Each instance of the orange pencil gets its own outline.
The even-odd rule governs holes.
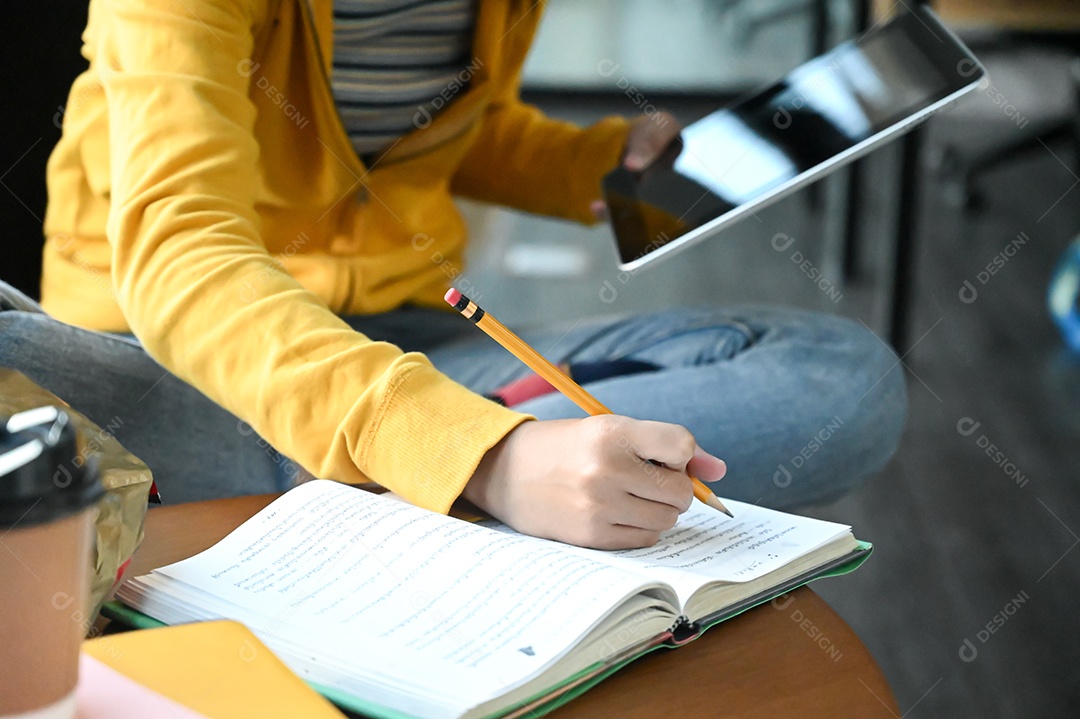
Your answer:
[[[451,288],[445,295],[444,300],[452,306],[559,391],[590,415],[613,414],[610,410],[567,375],[501,323],[456,289]],[[732,517],[732,513],[725,507],[706,485],[692,476],[695,497],[707,505]]]

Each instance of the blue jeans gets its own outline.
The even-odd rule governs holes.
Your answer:
[[[617,414],[681,424],[692,430],[702,447],[728,462],[728,475],[714,490],[721,496],[783,508],[833,500],[884,465],[895,451],[907,413],[903,372],[890,348],[862,326],[834,316],[774,306],[672,310],[637,316],[587,320],[567,328],[524,331],[520,335],[554,362],[586,362],[622,358],[646,361],[662,369],[588,383],[587,389]],[[84,330],[55,321],[8,286],[0,284],[0,366],[14,368],[63,399],[101,426],[113,428],[118,440],[152,469],[166,503],[284,490],[295,482],[299,468],[272,448],[247,425],[156,364],[133,338]],[[405,307],[389,313],[345,318],[367,336],[425,353],[442,372],[484,395],[530,372],[518,360],[457,314]],[[548,394],[516,407],[543,419],[583,416],[579,409],[559,394]]]

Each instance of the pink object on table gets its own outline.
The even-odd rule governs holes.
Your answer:
[[[204,715],[194,711],[146,687],[109,667],[92,657],[83,653],[80,657],[78,686],[76,690],[77,708],[76,719],[207,719]]]

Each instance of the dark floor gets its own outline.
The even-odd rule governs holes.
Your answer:
[[[851,497],[820,511],[819,515],[852,524],[878,547],[872,562],[847,580],[820,584],[818,590],[858,631],[891,680],[903,712],[909,717],[1080,717],[1080,620],[1076,595],[1080,580],[1080,496],[1080,357],[1067,357],[1045,310],[1045,289],[1056,258],[1080,228],[1080,192],[1076,191],[1075,165],[1066,146],[1054,146],[985,179],[982,209],[967,218],[952,201],[944,183],[927,179],[912,340],[918,343],[904,361],[909,364],[911,415],[901,449],[888,469]],[[966,117],[939,122],[931,131],[936,147],[953,138],[968,150],[984,144],[978,120]],[[977,275],[1021,233],[1031,238],[983,285]],[[969,305],[958,296],[967,279],[979,292]],[[1003,455],[990,458],[983,447],[994,444]],[[1001,124],[991,117],[987,129]]]

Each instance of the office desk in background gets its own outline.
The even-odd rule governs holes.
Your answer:
[[[549,716],[558,719],[585,717],[589,719],[672,716],[681,718],[795,716],[807,719],[853,716],[869,719],[895,717],[901,715],[888,683],[865,646],[841,618],[810,589],[802,588],[775,603],[758,607],[709,631],[700,639],[676,650],[648,655]],[[208,548],[272,501],[276,495],[261,495],[154,508],[148,512],[145,538],[126,575],[133,576],[190,556]]]

